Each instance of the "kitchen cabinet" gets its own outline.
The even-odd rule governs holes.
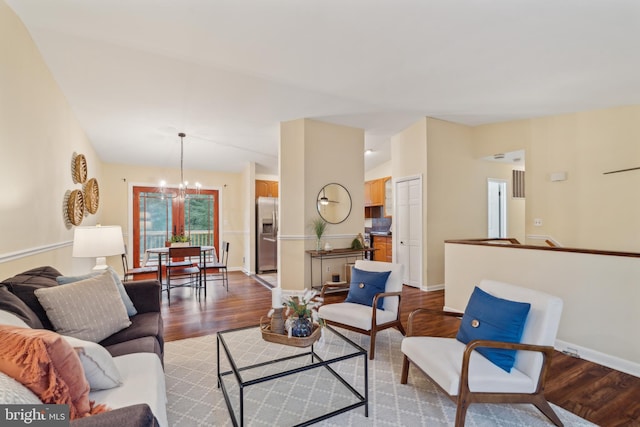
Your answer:
[[[374,261],[391,262],[393,258],[392,241],[392,236],[390,235],[383,236],[377,235],[372,235],[372,247],[375,249],[374,254]]]
[[[278,182],[276,181],[260,180],[256,180],[255,183],[256,188],[255,189],[255,198],[262,197],[278,197]]]
[[[385,187],[384,178],[365,182],[365,195],[364,199],[365,203],[365,206],[380,206],[384,205],[385,197]]]
[[[365,218],[370,218],[391,217],[393,213],[393,198],[392,177],[387,177],[365,182],[364,200],[365,212]]]

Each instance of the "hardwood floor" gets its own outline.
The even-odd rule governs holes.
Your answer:
[[[553,359],[547,385],[546,393],[548,400],[596,424],[603,426],[640,426],[640,378],[617,371],[580,359],[556,352]],[[212,334],[221,330],[258,324],[262,315],[266,316],[271,304],[271,292],[262,284],[240,272],[229,272],[229,293],[217,281],[208,285],[208,296],[198,301],[188,288],[172,290],[170,307],[164,294],[162,307],[165,329],[165,340],[170,341]],[[444,291],[425,292],[405,286],[403,292],[401,316],[406,330],[406,321],[410,312],[417,307],[443,308]],[[455,336],[458,324],[456,319],[445,319],[440,321],[422,324],[420,331],[431,335]],[[345,295],[335,294],[327,297],[327,303],[338,301]]]

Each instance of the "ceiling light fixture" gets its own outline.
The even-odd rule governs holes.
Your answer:
[[[180,138],[181,149],[180,150],[180,182],[178,186],[178,197],[184,199],[188,196],[187,191],[189,182],[184,180],[184,139],[187,135],[181,131],[178,135]],[[195,193],[199,194],[202,186],[199,182],[195,182]],[[161,192],[164,194],[165,186],[166,188],[166,181],[162,180],[160,183]]]
[[[369,155],[373,153],[373,150],[369,148],[370,149],[366,149],[365,151],[365,155]]]

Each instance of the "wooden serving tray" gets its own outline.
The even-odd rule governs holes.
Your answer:
[[[260,330],[261,328],[262,337],[265,341],[297,347],[307,347],[315,343],[321,337],[321,329],[319,325],[315,324],[313,326],[313,331],[311,335],[307,337],[293,337],[289,338],[287,334],[281,334],[272,332],[270,323],[263,323],[261,318]]]

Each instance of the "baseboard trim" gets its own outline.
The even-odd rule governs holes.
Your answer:
[[[558,351],[565,352],[569,354],[575,354],[579,357],[592,362],[638,377],[640,377],[640,364],[611,355],[564,341],[560,340],[556,340],[555,347]]]
[[[421,287],[421,289],[428,292],[435,291],[443,290],[445,289],[445,285],[443,284],[439,284],[435,285],[429,285]]]

